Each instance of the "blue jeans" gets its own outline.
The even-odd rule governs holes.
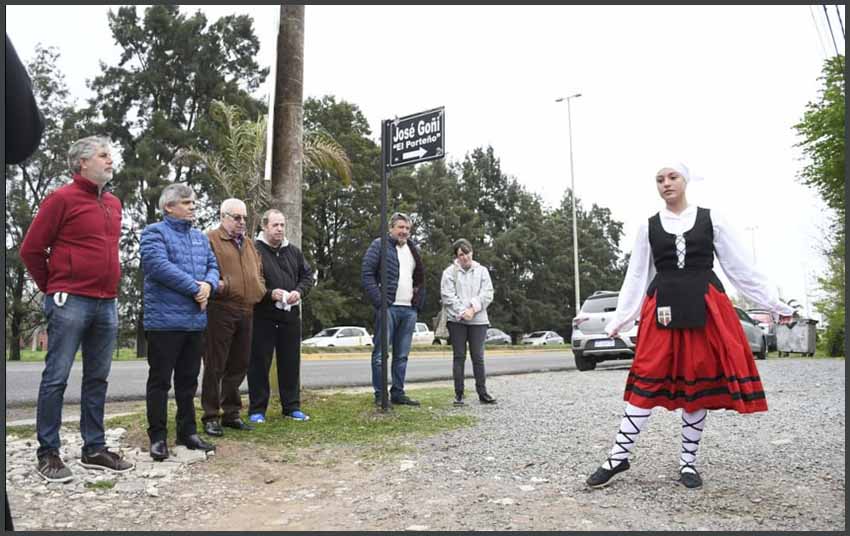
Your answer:
[[[414,307],[390,305],[387,310],[388,334],[388,340],[392,353],[391,371],[392,381],[390,392],[391,399],[396,399],[404,395],[404,383],[409,352],[412,344],[412,337],[418,315]],[[375,317],[375,333],[373,337],[372,368],[372,382],[376,398],[380,398],[382,389],[381,359],[382,355],[380,320],[380,310],[376,310]]]
[[[77,350],[82,346],[83,374],[81,392],[80,432],[84,443],[83,454],[91,454],[105,447],[104,419],[107,385],[117,333],[117,316],[116,299],[101,299],[69,295],[61,307],[55,304],[53,294],[45,296],[44,309],[48,322],[48,348],[37,401],[37,436],[39,447],[37,452],[39,456],[51,450],[58,452],[60,445],[59,431],[61,424],[64,393]]]

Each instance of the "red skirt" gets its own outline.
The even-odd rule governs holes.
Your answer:
[[[655,312],[656,299],[654,295],[645,300],[641,312],[635,357],[626,384],[624,400],[638,407],[649,409],[660,406],[671,410],[681,408],[689,412],[701,409],[731,409],[743,414],[767,410],[766,398],[753,356],[739,319],[728,297],[709,283],[706,298],[706,324],[703,328],[669,329],[659,328],[656,323]]]

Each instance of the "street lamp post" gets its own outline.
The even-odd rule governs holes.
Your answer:
[[[575,290],[575,314],[578,315],[581,306],[580,301],[580,289],[579,274],[578,251],[576,208],[576,196],[574,182],[573,155],[572,144],[571,121],[571,113],[570,100],[581,96],[581,92],[565,97],[556,98],[556,102],[566,101],[568,109],[568,126],[571,182],[572,214],[572,229],[573,241]]]

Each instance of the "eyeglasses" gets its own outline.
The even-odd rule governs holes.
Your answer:
[[[237,222],[245,222],[247,221],[247,217],[246,215],[238,214],[233,214],[228,212],[224,214]]]

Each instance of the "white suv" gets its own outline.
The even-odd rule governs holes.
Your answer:
[[[638,321],[626,327],[614,338],[608,337],[604,330],[605,326],[613,316],[617,306],[618,292],[612,291],[598,291],[586,299],[577,317],[573,318],[571,342],[577,369],[581,371],[591,370],[596,367],[596,363],[607,360],[633,358],[637,339]]]

